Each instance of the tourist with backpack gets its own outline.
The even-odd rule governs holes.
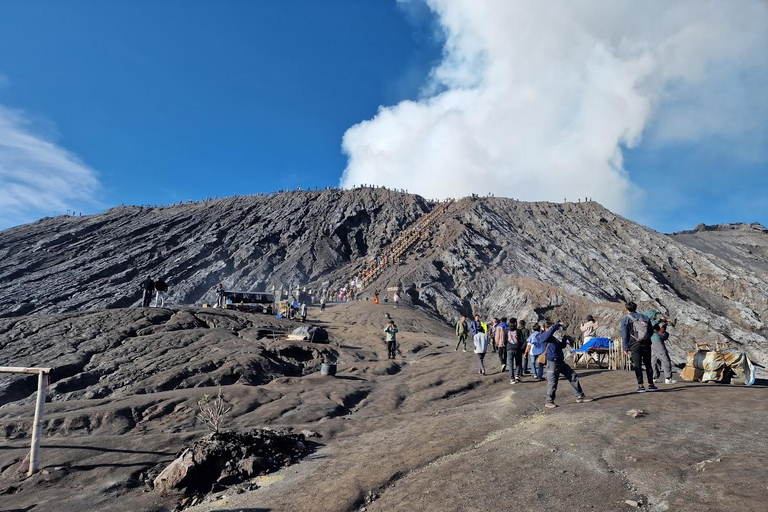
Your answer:
[[[648,382],[648,391],[654,391],[658,390],[653,381],[652,359],[651,346],[652,328],[650,320],[647,316],[638,313],[636,303],[629,301],[625,306],[626,316],[622,318],[620,325],[623,351],[630,355],[638,385],[637,392],[642,393],[646,392],[643,379],[643,365],[645,365],[645,371]]]
[[[670,357],[665,343],[670,335],[667,331],[667,322],[659,322],[654,328],[654,332],[651,338],[651,365],[653,369],[653,382],[659,382],[662,370],[665,377],[664,384],[673,384],[678,382],[672,378],[672,366]]]
[[[545,362],[539,362],[538,359],[544,352],[545,345],[540,341],[541,333],[541,328],[539,324],[535,323],[532,328],[532,332],[527,339],[527,345],[524,353],[530,358],[532,368],[531,369],[536,381],[544,381],[543,374]]]
[[[547,322],[545,326],[547,330],[540,335],[540,343],[545,345],[547,380],[548,384],[545,408],[553,408],[557,407],[555,401],[559,378],[561,374],[570,382],[574,390],[577,403],[591,402],[593,399],[586,396],[581,387],[577,374],[569,365],[565,363],[563,350],[567,345],[566,341],[557,339],[555,332],[562,327],[560,323]]]
[[[509,326],[507,340],[507,364],[510,375],[510,384],[515,384],[521,382],[522,370],[522,360],[525,344],[525,340],[521,332],[518,328],[517,321],[514,317],[509,320]]]

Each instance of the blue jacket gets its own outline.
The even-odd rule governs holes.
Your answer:
[[[481,327],[480,322],[472,320],[473,321],[468,322],[469,329],[473,337],[480,332],[484,332]]]
[[[546,345],[546,357],[547,361],[562,362],[564,361],[564,355],[563,350],[567,345],[567,343],[556,338],[553,334],[561,327],[560,323],[555,323],[546,331],[540,335],[540,342]]]

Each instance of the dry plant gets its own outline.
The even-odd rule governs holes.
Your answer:
[[[196,417],[204,423],[211,432],[218,433],[224,421],[226,415],[232,409],[227,404],[222,396],[221,388],[218,388],[218,395],[214,398],[207,394],[203,395],[198,401],[198,405],[199,411]]]

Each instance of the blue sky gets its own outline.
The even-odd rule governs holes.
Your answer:
[[[445,133],[443,113],[429,114],[441,102],[475,89],[493,89],[493,83],[471,83],[475,65],[466,56],[475,43],[468,34],[493,33],[494,12],[476,19],[477,26],[457,25],[445,0],[431,0],[431,9],[418,0],[230,1],[35,2],[7,0],[0,3],[0,136],[11,142],[0,141],[0,229],[71,210],[92,214],[119,204],[156,204],[289,188],[337,186],[346,167],[345,183],[366,182],[400,187],[423,167],[427,184],[443,164],[426,162],[452,144],[434,133]],[[732,83],[717,81],[710,86],[676,74],[647,94],[652,111],[621,122],[620,135],[598,132],[594,137],[612,139],[596,160],[579,153],[569,179],[593,183],[587,190],[608,191],[590,195],[621,211],[624,199],[637,202],[621,213],[665,232],[705,223],[743,221],[768,223],[765,100],[752,109],[741,103],[725,107],[727,116],[751,120],[699,133],[664,120],[685,106],[682,99],[700,94],[704,99],[765,91],[765,77],[748,62],[738,69]],[[540,173],[511,192],[502,189],[506,174],[489,174],[483,185],[523,199],[553,199],[547,184],[563,180]],[[511,148],[509,158],[469,160],[460,172],[470,178],[494,165],[516,176],[521,160]],[[403,169],[400,176],[365,160],[372,147],[398,137],[384,148]],[[477,130],[488,141],[511,127],[493,125],[494,119],[480,118]],[[554,143],[545,130],[537,154],[548,153]],[[494,47],[481,48],[483,66],[494,61]],[[492,155],[514,146],[501,139],[487,151]],[[614,144],[624,158],[619,170],[610,156]],[[412,119],[418,120],[424,140],[411,134]],[[429,195],[442,193],[414,183],[412,190]],[[484,108],[473,99],[457,111]],[[593,177],[588,173],[595,162],[607,168]],[[413,119],[407,112],[414,104],[422,114]],[[502,13],[498,15],[521,18],[525,13]],[[707,62],[707,67],[716,69],[719,61]],[[766,47],[754,49],[765,58]],[[405,143],[418,141],[418,150]]]

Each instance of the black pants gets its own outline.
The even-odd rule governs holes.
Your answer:
[[[510,374],[510,377],[512,380],[517,379],[519,380],[522,374],[522,351],[515,349],[517,350],[507,350],[507,368]]]
[[[505,345],[500,347],[496,347],[496,350],[499,357],[500,363],[503,365],[505,365],[507,361],[507,353]]]
[[[396,356],[396,354],[397,342],[393,340],[394,341],[387,341],[388,358],[393,360]]]
[[[153,291],[154,290],[149,290],[145,289],[143,293],[143,299],[142,303],[143,307],[149,307],[152,299]]]
[[[638,385],[643,386],[643,364],[645,367],[645,372],[649,385],[653,385],[653,371],[651,359],[652,353],[650,345],[645,345],[638,343],[632,343],[629,348],[631,355],[631,359]]]

